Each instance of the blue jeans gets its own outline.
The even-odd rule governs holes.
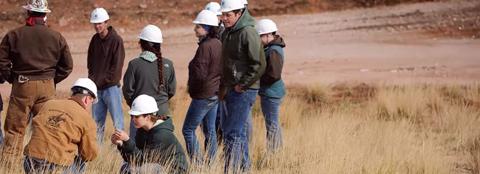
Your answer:
[[[231,170],[233,170],[233,173],[237,173],[241,171],[249,171],[251,163],[249,157],[248,139],[247,132],[247,128],[249,124],[247,124],[250,114],[252,108],[255,101],[258,90],[249,89],[244,92],[240,93],[236,92],[233,90],[228,91],[227,95],[225,100],[227,109],[227,113],[223,115],[222,124],[223,135],[224,139],[225,155],[225,165],[224,172],[227,173]]]
[[[112,118],[115,129],[124,130],[124,117],[122,109],[122,94],[120,88],[117,86],[113,86],[97,92],[98,96],[98,102],[93,105],[93,117],[97,125],[97,139],[99,143],[102,142],[104,133],[107,110],[109,111]]]
[[[274,98],[266,96],[261,96],[261,106],[265,121],[267,135],[267,150],[270,152],[274,152],[278,150],[282,145],[282,140],[281,127],[279,121],[279,115],[280,105],[282,101],[282,98]]]
[[[215,125],[218,107],[218,96],[214,96],[207,99],[192,99],[191,103],[189,108],[183,125],[182,132],[185,138],[186,146],[187,151],[190,158],[193,163],[202,163],[202,155],[199,149],[199,144],[196,137],[195,131],[198,126],[202,123],[202,130],[205,136],[205,146],[207,153],[207,164],[214,159],[217,149],[217,143],[216,130]]]

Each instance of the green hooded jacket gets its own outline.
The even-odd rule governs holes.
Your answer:
[[[255,28],[255,19],[249,14],[248,10],[245,10],[242,15],[234,26],[226,29],[222,36],[222,41],[223,45],[222,50],[223,69],[222,82],[222,87],[229,89],[233,88],[237,84],[242,86],[246,89],[260,89],[259,80],[265,71],[266,63],[263,47],[259,36]]]

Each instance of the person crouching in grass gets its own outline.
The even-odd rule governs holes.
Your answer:
[[[86,162],[94,160],[98,154],[98,150],[96,138],[96,125],[90,114],[92,104],[98,101],[97,96],[97,88],[94,82],[87,78],[79,78],[74,84],[71,89],[72,94],[70,98],[65,100],[50,100],[45,103],[39,113],[33,117],[32,124],[32,132],[31,139],[25,148],[24,170],[26,174],[35,173],[53,173],[57,172],[72,173],[84,173]]]
[[[114,134],[111,137],[111,142],[116,145],[126,163],[121,168],[120,173],[136,173],[145,170],[146,167],[151,167],[147,173],[161,173],[165,172],[170,173],[186,173],[188,169],[188,165],[184,151],[173,132],[174,128],[171,118],[166,116],[158,116],[155,114],[158,110],[157,103],[153,97],[146,95],[141,95],[134,99],[131,109],[129,113],[132,117],[133,124],[137,129],[135,140],[130,139],[129,135],[124,130],[116,130]]]

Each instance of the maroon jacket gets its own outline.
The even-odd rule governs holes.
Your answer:
[[[87,62],[88,70],[88,76],[91,80],[95,82],[99,90],[102,90],[115,85],[119,86],[125,57],[125,52],[122,38],[118,35],[111,25],[108,29],[109,31],[106,37],[102,39],[98,33],[93,36],[90,42],[88,53],[88,58]]]
[[[49,28],[40,21],[37,21],[38,24],[31,26],[23,26],[7,33],[2,40],[0,47],[0,71],[2,80],[5,80],[12,83],[14,79],[21,75],[25,76],[31,80],[39,80],[54,79],[54,83],[58,83],[65,79],[71,73],[73,66],[73,61],[65,38],[59,33]]]
[[[216,95],[219,89],[220,81],[221,77],[222,69],[221,57],[222,45],[219,39],[215,38],[207,38],[200,41],[199,46],[194,57],[189,64],[188,92],[193,99],[205,99]]]

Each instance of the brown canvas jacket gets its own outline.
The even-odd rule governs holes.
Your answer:
[[[32,137],[25,149],[24,154],[31,157],[47,160],[49,162],[59,165],[69,166],[69,165],[73,164],[74,157],[78,154],[84,161],[91,161],[97,157],[98,149],[96,139],[96,125],[90,113],[74,100],[51,100],[46,102],[38,114],[33,118],[32,125]]]

